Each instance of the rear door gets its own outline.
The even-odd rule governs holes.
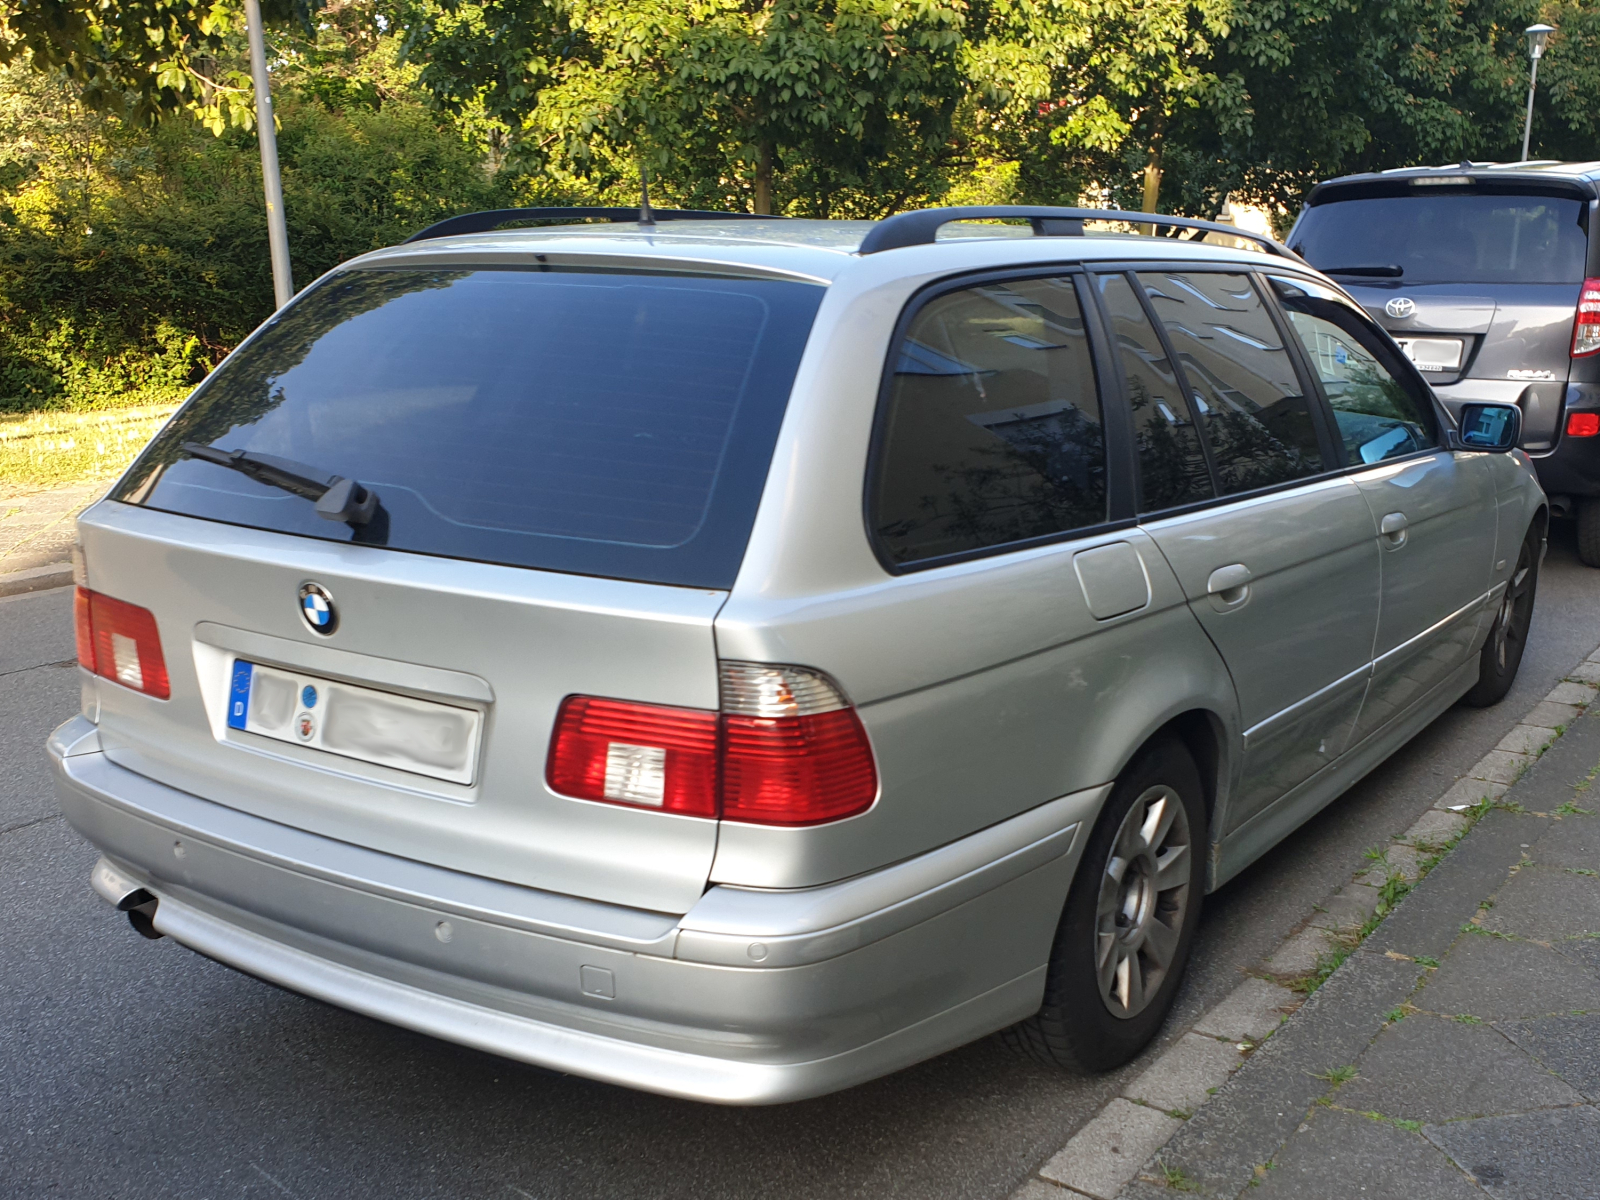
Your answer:
[[[738,570],[791,384],[822,289],[800,281],[615,271],[423,268],[351,271],[320,285],[270,322],[198,391],[83,528],[90,588],[154,612],[172,682],[167,702],[97,679],[102,739],[113,761],[196,795],[309,831],[461,871],[639,908],[684,912],[703,890],[716,846],[716,821],[670,810],[676,760],[620,738],[615,781],[608,752],[603,802],[560,794],[546,782],[546,753],[563,699],[577,695],[709,711],[719,705],[713,620]],[[264,481],[256,467],[269,460],[298,464],[302,474],[353,478],[378,495],[378,510],[363,524],[323,519],[306,495]]]
[[[1228,833],[1343,753],[1365,691],[1378,599],[1378,565],[1367,508],[1350,481],[1329,473],[1337,469],[1316,403],[1308,398],[1284,341],[1284,331],[1247,272],[1171,270],[1102,277],[1102,290],[1115,328],[1136,411],[1151,413],[1140,441],[1146,529],[1173,567],[1194,613],[1228,664],[1239,699],[1245,746],[1243,773],[1228,815]],[[1165,439],[1194,437],[1213,466],[1220,503],[1161,517],[1172,489],[1162,483]]]
[[[1349,463],[1368,465],[1350,476],[1367,502],[1381,562],[1382,596],[1375,644],[1373,680],[1354,733],[1359,741],[1430,695],[1469,660],[1492,571],[1498,520],[1494,482],[1486,455],[1447,450],[1426,390],[1366,320],[1336,292],[1305,280],[1274,280],[1332,412]]]

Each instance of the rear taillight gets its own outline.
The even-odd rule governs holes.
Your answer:
[[[100,594],[79,585],[75,597],[75,628],[79,664],[96,674],[159,699],[168,699],[170,695],[169,679],[154,616],[149,610]]]
[[[1600,435],[1600,412],[1570,412],[1568,416],[1565,430],[1566,436],[1581,438],[1592,437]]]
[[[1588,356],[1600,351],[1600,278],[1589,278],[1584,281],[1577,309],[1571,352],[1573,357]]]
[[[567,697],[558,714],[547,761],[546,780],[553,791],[582,799],[655,808],[676,813],[774,825],[802,826],[840,819],[867,810],[876,798],[878,783],[870,742],[856,713],[827,675],[806,668],[744,663],[722,663],[720,713],[578,696]]]

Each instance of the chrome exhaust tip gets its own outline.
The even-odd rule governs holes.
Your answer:
[[[102,857],[97,862],[91,873],[91,887],[119,911],[126,913],[133,928],[143,936],[153,940],[164,936],[154,925],[153,919],[159,902],[157,897]]]

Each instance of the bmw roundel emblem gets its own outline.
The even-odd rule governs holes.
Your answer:
[[[338,615],[331,594],[318,583],[306,583],[299,588],[299,599],[301,614],[309,628],[318,634],[331,635],[338,626]]]
[[[1412,299],[1405,297],[1397,297],[1388,301],[1385,306],[1385,311],[1390,317],[1398,319],[1408,318],[1416,312],[1416,304]]]

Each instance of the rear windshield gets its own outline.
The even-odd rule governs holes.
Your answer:
[[[353,270],[327,280],[271,320],[201,387],[119,484],[113,498],[172,512],[308,537],[384,545],[391,549],[555,570],[709,588],[730,587],[743,555],[783,412],[823,288],[802,282],[602,271],[470,270]],[[313,501],[185,452],[184,443],[271,456],[355,480],[376,492],[382,510],[364,526],[318,518]]]
[[[1399,266],[1408,283],[1581,283],[1584,277],[1587,241],[1582,222],[1584,205],[1576,199],[1523,195],[1491,195],[1454,193],[1338,200],[1308,208],[1295,232],[1296,249],[1318,269]]]

